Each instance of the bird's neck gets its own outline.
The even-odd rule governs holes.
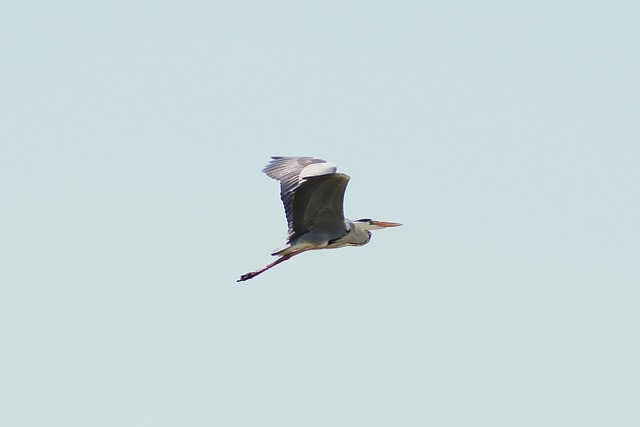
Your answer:
[[[364,244],[368,242],[371,238],[371,234],[368,230],[368,224],[360,222],[355,222],[348,220],[345,221],[350,237],[349,241],[350,240],[357,244]]]

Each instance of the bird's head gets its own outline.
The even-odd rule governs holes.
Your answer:
[[[359,229],[366,230],[376,230],[380,229],[400,226],[404,224],[391,222],[376,221],[371,219],[365,218],[367,219],[359,219],[353,222],[357,224]]]

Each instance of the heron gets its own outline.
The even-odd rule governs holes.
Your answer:
[[[287,241],[285,245],[272,251],[271,255],[280,257],[277,260],[258,270],[244,274],[237,281],[239,282],[249,280],[305,251],[365,245],[371,240],[371,230],[402,226],[400,223],[377,221],[367,218],[353,221],[345,218],[343,207],[344,194],[350,177],[342,173],[337,173],[337,166],[324,160],[311,157],[293,157],[275,156],[262,170],[267,176],[280,182],[280,196],[283,203],[288,225]]]

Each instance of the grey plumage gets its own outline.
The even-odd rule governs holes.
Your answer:
[[[288,237],[286,246],[273,251],[271,255],[282,256],[278,260],[259,270],[245,274],[238,281],[248,280],[295,255],[312,249],[334,248],[346,246],[360,246],[368,243],[371,237],[369,230],[398,226],[402,224],[376,221],[368,219],[353,221],[344,218],[343,205],[344,195],[350,178],[347,174],[338,173],[335,165],[324,160],[310,157],[272,157],[272,161],[262,170],[268,176],[280,182],[280,194],[288,224]]]
[[[280,194],[284,207],[289,229],[289,240],[311,231],[327,231],[332,230],[338,232],[337,226],[341,228],[344,221],[343,206],[344,193],[350,177],[344,174],[338,174],[336,166],[323,160],[309,157],[273,157],[271,162],[262,171],[273,179],[280,181]]]

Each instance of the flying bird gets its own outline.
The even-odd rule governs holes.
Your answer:
[[[280,182],[280,196],[284,207],[289,229],[286,245],[271,252],[273,256],[280,256],[277,260],[258,270],[244,274],[237,281],[246,281],[287,260],[298,254],[311,250],[338,248],[348,246],[363,246],[371,240],[371,230],[401,226],[399,223],[376,221],[369,219],[349,220],[344,217],[343,202],[345,192],[350,176],[337,172],[337,167],[327,161],[310,157],[272,157],[270,163],[262,170],[267,176]]]

